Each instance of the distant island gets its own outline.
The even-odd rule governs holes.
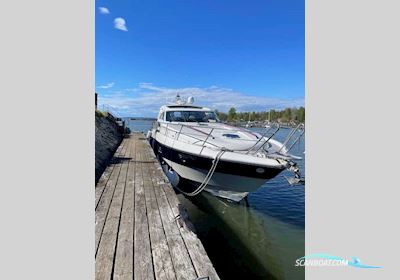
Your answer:
[[[268,111],[248,112],[237,112],[236,108],[231,107],[227,113],[216,111],[218,117],[221,121],[232,122],[268,122],[283,123],[287,124],[292,123],[305,123],[305,107],[293,108],[287,108],[280,110],[274,110],[272,109]]]
[[[156,121],[156,118],[144,117],[124,117],[123,119],[133,120],[148,121]]]

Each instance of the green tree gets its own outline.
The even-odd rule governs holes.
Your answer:
[[[228,112],[228,121],[234,121],[236,118],[236,109],[233,107],[231,107]]]
[[[227,114],[223,112],[218,112],[220,111],[216,110],[215,111],[219,120],[222,121],[226,121],[227,119]]]
[[[256,114],[254,111],[250,113],[250,121],[255,121],[256,119]]]
[[[270,113],[268,117],[270,117],[271,122],[272,121],[276,121],[277,120],[276,111],[274,110],[270,110]]]
[[[300,121],[299,120],[299,112],[298,108],[292,108],[291,111],[291,120],[292,120],[296,122]]]
[[[305,107],[300,107],[286,108],[281,110],[277,110],[271,109],[270,111],[250,112],[237,112],[235,108],[233,107],[229,109],[228,113],[220,112],[216,110],[216,114],[221,121],[227,121],[231,122],[238,121],[244,121],[246,122],[250,120],[253,121],[264,121],[270,118],[271,122],[279,121],[284,122],[292,122],[297,123],[305,121]]]
[[[291,119],[291,112],[292,112],[291,108],[287,108],[283,111],[282,120],[285,122],[289,122]]]
[[[304,123],[305,121],[305,108],[303,107],[301,107],[298,109],[299,113],[299,121]]]

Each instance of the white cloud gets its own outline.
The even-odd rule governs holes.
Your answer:
[[[138,88],[127,88],[123,90],[126,92],[137,92],[141,90]]]
[[[120,17],[119,18],[115,18],[114,21],[114,27],[117,29],[124,31],[128,31],[127,26],[126,28],[126,23],[125,19],[124,19]]]
[[[304,106],[304,98],[294,98],[296,99],[262,96],[253,96],[238,92],[232,89],[213,86],[205,88],[196,87],[176,88],[169,88],[161,87],[148,83],[140,83],[137,91],[133,92],[128,90],[111,92],[107,95],[99,96],[99,104],[107,104],[120,114],[124,116],[142,116],[155,117],[161,105],[173,102],[177,93],[185,99],[193,95],[196,104],[227,112],[230,107],[234,107],[239,111],[262,111],[270,109],[282,109],[288,107],[295,107]]]
[[[104,7],[100,7],[98,8],[100,13],[103,14],[110,14],[110,12],[108,8]]]
[[[114,82],[110,82],[110,83],[104,85],[98,86],[98,88],[103,89],[107,89],[111,88],[116,84]]]

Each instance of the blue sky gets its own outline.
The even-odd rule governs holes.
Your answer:
[[[122,116],[155,116],[160,105],[172,100],[177,92],[185,97],[194,96],[196,104],[203,105],[224,111],[234,105],[239,111],[304,106],[304,0],[243,0],[239,1],[203,0],[160,1],[152,0],[141,1],[123,0],[96,0],[96,91],[99,95],[99,105],[106,104]]]

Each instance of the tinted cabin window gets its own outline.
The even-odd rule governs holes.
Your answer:
[[[214,122],[218,121],[216,116],[214,112],[210,111],[168,111],[166,114],[166,121],[175,122]]]

